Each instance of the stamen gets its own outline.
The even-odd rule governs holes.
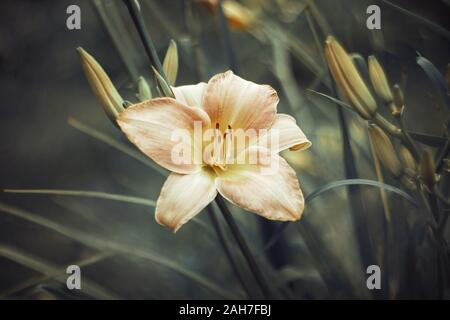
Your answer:
[[[222,136],[220,129],[220,124],[216,123],[214,132],[213,141],[213,149],[210,156],[210,163],[213,167],[217,167],[226,171],[227,161],[232,154],[233,143],[232,136],[232,127],[228,124],[227,129]]]
[[[214,164],[218,162],[220,157],[221,140],[222,136],[221,138],[219,127],[220,129],[219,123],[216,123],[216,128],[214,131],[214,143],[212,155],[212,163]]]
[[[225,157],[224,161],[225,165],[228,163],[228,159],[232,156],[233,144],[232,128],[229,124],[228,127],[228,128],[224,135],[224,141],[225,139],[224,148],[224,153]]]

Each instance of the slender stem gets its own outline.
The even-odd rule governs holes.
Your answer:
[[[394,125],[391,123],[380,114],[376,113],[372,120],[377,125],[388,133],[397,138],[401,139],[402,135],[402,131]]]
[[[199,29],[200,27],[194,17],[194,13],[192,9],[192,0],[184,0],[185,24],[189,34],[194,55],[193,63],[192,63],[196,72],[196,81],[204,81],[203,76],[204,72],[199,61],[203,53],[200,46],[198,35]],[[253,299],[254,295],[243,279],[229,246],[220,226],[220,224],[215,214],[212,204],[211,204],[206,207],[208,212],[211,222],[215,230],[221,246],[230,264],[232,270],[242,287],[250,299]]]
[[[225,237],[220,226],[219,220],[218,220],[214,211],[210,204],[207,208],[208,214],[215,230],[219,241],[232,268],[232,270],[242,287],[246,292],[249,298],[252,299],[254,298],[252,293],[250,289],[246,284],[242,276],[239,271],[239,269],[234,259]]]
[[[436,162],[436,171],[439,172],[442,168],[444,161],[444,160],[447,156],[450,150],[450,138],[448,138],[441,152],[440,152]]]
[[[225,203],[223,198],[219,194],[215,200],[223,215],[235,239],[238,244],[240,249],[250,268],[266,300],[267,299],[273,299],[270,289],[264,277],[262,272],[258,266],[255,259],[248,246],[235,221]]]
[[[406,144],[409,148],[412,153],[413,156],[417,162],[420,162],[420,154],[416,145],[409,134],[405,123],[403,111],[402,111],[398,117],[399,124],[402,131],[403,139]]]
[[[137,0],[124,0],[127,7],[143,44],[144,48],[151,63],[161,75],[168,84],[168,81],[165,74],[160,60],[157,54],[157,52],[150,35],[147,29],[141,14],[140,8]]]
[[[84,190],[72,190],[50,189],[4,189],[0,191],[6,193],[25,194],[35,194],[54,195],[73,196],[94,198],[98,198],[117,201],[122,202],[131,203],[154,207],[156,206],[156,202],[152,200],[147,199],[138,197],[119,194],[115,194],[96,191]]]

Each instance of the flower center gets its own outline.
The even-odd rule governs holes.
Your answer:
[[[220,129],[220,124],[216,123],[213,136],[212,147],[210,155],[209,154],[208,164],[213,167],[213,169],[219,168],[223,170],[227,170],[227,165],[233,154],[233,138],[232,127],[229,125],[227,125],[227,129],[222,133]]]

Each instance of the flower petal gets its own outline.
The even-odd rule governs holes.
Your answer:
[[[215,177],[205,170],[203,170],[191,175],[182,175],[175,173],[171,173],[164,184],[156,204],[155,217],[158,223],[171,229],[175,232],[185,223],[191,219],[196,215],[212,201],[213,201],[217,194],[216,188],[214,182]]]
[[[255,165],[241,165],[237,164],[228,167],[227,171],[219,175],[215,182],[218,190],[221,195],[231,202],[244,209],[258,214],[270,220],[290,221],[299,220],[304,208],[304,200],[295,171],[289,166],[285,160],[276,154],[271,153],[266,149],[256,147],[249,148],[250,153],[258,152],[260,161]],[[269,165],[268,158],[271,162]]]
[[[171,98],[158,98],[150,100],[131,106],[118,115],[117,121],[121,129],[127,136],[130,141],[138,147],[141,151],[152,159],[157,163],[168,170],[182,174],[187,174],[197,172],[201,169],[201,164],[193,161],[194,153],[192,149],[194,147],[193,138],[194,122],[200,122],[204,128],[210,128],[210,120],[207,114],[201,109],[186,106]],[[186,162],[174,161],[173,152],[180,149],[187,150],[191,150],[191,160]]]
[[[210,79],[204,94],[203,103],[204,110],[209,114],[212,124],[219,123],[222,130],[226,130],[229,124],[233,129],[241,129],[245,130],[251,128],[255,130],[270,128],[275,119],[277,106],[279,100],[276,91],[268,85],[259,85],[236,76],[230,71],[219,74]]]
[[[207,85],[204,81],[195,85],[188,85],[175,87],[171,87],[176,99],[176,100],[188,106],[202,108],[203,95]]]
[[[292,151],[303,150],[310,147],[311,143],[297,124],[295,118],[286,114],[278,114],[271,128],[266,133],[258,137],[258,145],[267,148],[273,152],[277,153],[289,148]]]

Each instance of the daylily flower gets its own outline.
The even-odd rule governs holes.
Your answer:
[[[195,216],[215,198],[218,192],[225,198],[237,206],[272,220],[291,221],[300,219],[304,206],[304,200],[295,171],[277,153],[286,149],[299,150],[308,148],[311,144],[297,124],[294,118],[285,114],[277,114],[278,97],[276,91],[268,85],[259,85],[241,78],[229,71],[212,77],[209,82],[172,88],[175,99],[167,97],[152,99],[129,107],[118,116],[117,121],[121,129],[138,148],[157,163],[171,172],[163,186],[157,202],[155,213],[157,222],[175,231]],[[201,123],[202,129],[212,129],[214,133],[212,150],[198,162],[178,163],[173,161],[172,152],[179,142],[172,139],[173,131],[185,130],[194,141],[194,128],[196,123]],[[266,128],[266,137],[276,134],[279,139],[275,149],[262,146],[257,142],[263,138],[261,135],[243,150],[236,152],[234,143],[225,143],[233,140],[233,132],[238,129],[259,131]],[[243,152],[250,156],[258,154],[256,163],[247,162],[243,164],[225,161],[223,154],[229,155]],[[279,161],[275,174],[267,175],[261,170],[271,166],[274,161]],[[202,145],[202,152],[206,151]]]

